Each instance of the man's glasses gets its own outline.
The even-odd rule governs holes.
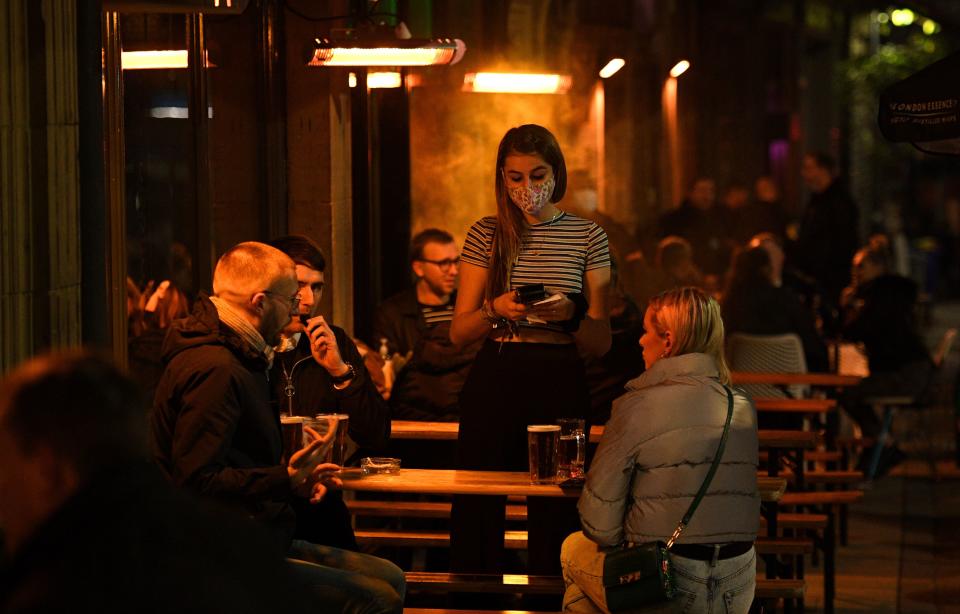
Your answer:
[[[433,260],[422,258],[417,259],[423,262],[431,263],[439,267],[441,271],[446,272],[452,267],[455,266],[459,268],[461,259],[459,257],[454,259]]]
[[[300,297],[299,292],[292,296],[286,296],[280,293],[275,292],[267,290],[263,290],[262,293],[273,296],[278,297],[285,301],[290,307],[291,310],[294,310],[298,308],[300,301]]]

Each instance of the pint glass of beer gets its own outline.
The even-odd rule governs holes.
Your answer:
[[[304,418],[300,416],[287,416],[285,415],[281,417],[281,423],[283,450],[283,455],[282,460],[283,464],[287,464],[291,456],[302,448],[304,444]]]
[[[559,425],[528,425],[528,448],[530,477],[532,483],[554,483],[557,477],[558,467],[558,446],[561,429]]]

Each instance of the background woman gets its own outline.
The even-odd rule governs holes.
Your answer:
[[[727,414],[726,386],[731,380],[723,357],[724,335],[719,305],[697,288],[683,288],[664,292],[652,300],[644,316],[645,332],[640,341],[647,371],[627,385],[627,393],[614,403],[612,415],[593,462],[578,506],[583,530],[565,540],[561,556],[565,583],[564,610],[582,612],[607,611],[602,579],[605,552],[625,544],[668,540],[703,481],[715,455]],[[748,612],[755,586],[755,555],[753,546],[758,526],[760,500],[756,487],[758,452],[756,413],[744,394],[734,391],[734,411],[726,447],[713,481],[689,524],[672,550],[678,596],[664,609],[691,612],[728,611]]]
[[[593,222],[566,213],[556,207],[566,189],[566,165],[555,136],[539,125],[525,125],[510,129],[499,144],[495,171],[496,217],[485,217],[472,226],[464,244],[457,301],[450,336],[457,346],[486,338],[460,395],[461,416],[457,465],[464,469],[527,471],[526,425],[552,422],[559,417],[586,417],[590,407],[583,366],[577,350],[600,357],[610,348],[610,332],[607,310],[610,263],[606,233]],[[456,497],[451,520],[451,566],[455,571],[503,572],[504,497]],[[568,526],[551,504],[532,498],[528,501],[530,569],[532,573],[558,573],[557,553]],[[521,285],[543,283],[549,294],[560,293],[560,299],[537,307],[518,302],[515,291]],[[572,506],[567,506],[567,522],[576,520]]]

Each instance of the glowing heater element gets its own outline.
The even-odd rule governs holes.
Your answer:
[[[670,77],[677,78],[688,70],[690,66],[690,62],[686,60],[681,60],[671,68],[670,73]]]
[[[561,94],[569,90],[573,82],[570,75],[528,73],[503,73],[481,72],[465,74],[463,91],[490,93]]]
[[[354,40],[348,41],[334,41],[330,39],[315,39],[315,45],[307,62],[307,66],[422,66],[446,64],[454,64],[462,58],[466,50],[465,44],[460,39],[397,39],[380,42]]]
[[[188,67],[188,50],[148,50],[146,51],[123,51],[121,55],[121,65],[123,70],[154,69],[172,69]],[[217,66],[210,62],[208,52],[205,50],[205,63],[208,68]]]
[[[622,58],[612,58],[599,72],[599,76],[604,79],[606,79],[612,76],[620,70],[625,64],[625,60]]]

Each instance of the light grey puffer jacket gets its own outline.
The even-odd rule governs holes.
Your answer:
[[[715,360],[706,354],[687,354],[659,360],[649,370],[627,384],[627,392],[614,402],[612,413],[590,469],[578,506],[584,533],[601,546],[616,546],[625,541],[637,543],[668,539],[682,518],[707,473],[720,440],[727,412],[727,395],[719,381]],[[758,448],[756,412],[748,398],[734,389],[734,411],[725,451],[710,487],[678,543],[718,543],[755,540],[758,526],[760,500],[756,484]]]

